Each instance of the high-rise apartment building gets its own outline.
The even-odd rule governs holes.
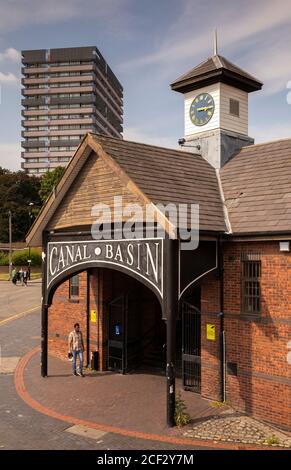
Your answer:
[[[80,47],[73,48],[49,49],[22,51],[22,85],[23,126],[22,137],[23,157],[22,167],[29,174],[39,175],[58,166],[66,166],[74,153],[82,138],[88,131],[122,138],[123,124],[123,88],[99,51],[96,47]]]

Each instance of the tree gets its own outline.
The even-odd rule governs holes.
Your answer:
[[[37,177],[29,176],[22,171],[14,172],[8,170],[0,167],[0,242],[7,243],[9,240],[8,217],[8,212],[10,209],[12,216],[13,242],[24,241],[32,221],[30,217],[30,211],[34,219],[37,214],[42,204],[39,194],[40,186],[40,181]]]
[[[45,202],[51,193],[53,189],[58,183],[63,175],[65,168],[60,166],[61,167],[57,167],[52,171],[47,171],[43,176],[41,180],[41,187],[39,193],[42,202]]]

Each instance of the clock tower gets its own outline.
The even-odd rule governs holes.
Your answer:
[[[243,147],[254,143],[254,139],[248,136],[248,94],[261,89],[263,84],[255,78],[220,55],[215,54],[176,80],[171,85],[171,89],[184,94],[184,139],[179,140],[187,147],[196,147],[204,158],[216,168],[221,168],[229,158]]]

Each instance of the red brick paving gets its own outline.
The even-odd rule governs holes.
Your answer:
[[[40,378],[39,361],[39,349],[36,348],[22,358],[15,372],[15,383],[18,394],[32,407],[38,411],[45,414],[72,424],[79,424],[101,430],[143,439],[154,440],[194,446],[202,446],[235,449],[251,447],[233,444],[220,444],[200,441],[181,437],[181,430],[176,428],[170,429],[166,427],[166,382],[164,377],[141,373],[123,375],[107,372],[94,375],[88,375],[84,378],[71,376],[71,363],[66,363],[50,356],[49,367],[49,377],[45,379]],[[192,393],[182,391],[181,394],[187,405],[190,415],[196,419],[218,413],[209,406],[207,401]]]

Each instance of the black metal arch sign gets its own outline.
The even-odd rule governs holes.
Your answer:
[[[106,266],[124,271],[140,279],[146,284],[150,284],[153,289],[163,298],[163,238],[143,239],[104,240],[96,241],[89,240],[77,241],[71,241],[49,242],[47,249],[47,289],[60,278],[63,278],[66,273],[74,268],[85,266]]]

